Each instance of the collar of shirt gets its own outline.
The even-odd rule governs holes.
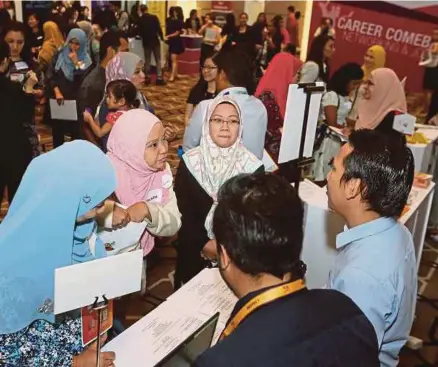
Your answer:
[[[217,97],[221,96],[234,95],[248,95],[247,89],[243,87],[232,87],[225,89],[216,95],[218,96]]]
[[[343,232],[337,235],[336,240],[336,248],[340,249],[351,243],[377,234],[386,231],[398,223],[392,218],[383,217],[349,229],[346,225]]]

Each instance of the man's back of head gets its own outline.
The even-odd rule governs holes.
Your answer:
[[[303,276],[300,258],[303,235],[303,208],[302,203],[292,186],[278,176],[271,174],[253,174],[234,177],[224,184],[219,193],[218,200],[218,206],[215,211],[213,227],[217,242],[220,246],[219,251],[223,269],[226,265],[222,255],[226,254],[227,259],[231,262],[230,269],[223,272],[224,277],[232,289],[239,295],[244,295],[245,289],[239,289],[238,283],[241,276],[256,277],[267,275],[282,279],[287,275],[292,274],[293,278],[299,278]]]
[[[99,54],[99,58],[101,62],[104,61],[108,62],[111,58],[115,56],[120,46],[120,39],[121,37],[119,32],[112,30],[108,30],[110,31],[105,32],[102,37],[100,41]]]
[[[212,58],[218,69],[218,74],[216,87],[218,92],[230,87],[243,87],[247,89],[249,94],[253,93],[255,89],[254,76],[254,67],[246,52],[230,50],[226,50],[215,54]]]
[[[414,175],[414,161],[412,153],[407,146],[404,136],[396,132],[390,134],[374,130],[356,130],[349,137],[349,143],[343,146],[339,154],[334,160],[332,169],[328,176],[328,193],[330,206],[347,220],[353,210],[356,217],[358,210],[362,209],[363,214],[368,216],[374,213],[378,217],[398,218],[402,213],[412,187]]]

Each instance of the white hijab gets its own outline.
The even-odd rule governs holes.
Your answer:
[[[258,160],[255,156],[244,147],[242,143],[243,122],[240,109],[236,101],[228,96],[220,96],[213,100],[208,109],[204,120],[201,141],[199,146],[187,152],[183,155],[184,162],[189,170],[201,186],[213,200],[213,205],[208,214],[206,220],[205,225],[209,238],[214,238],[212,231],[212,223],[213,215],[217,202],[217,195],[220,188],[227,180],[239,174],[246,173],[253,173],[262,166],[262,162]],[[238,136],[233,145],[227,148],[221,148],[214,143],[210,135],[209,125],[211,117],[217,106],[224,103],[228,103],[234,106],[238,114],[240,122]]]

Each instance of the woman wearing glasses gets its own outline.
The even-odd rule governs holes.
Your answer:
[[[202,66],[202,74],[198,82],[191,90],[189,96],[187,100],[185,118],[185,125],[187,126],[194,109],[201,101],[214,98],[216,93],[216,88],[217,66],[214,62],[212,57],[208,57]]]
[[[137,223],[146,221],[147,227],[141,238],[140,242],[144,257],[144,268],[142,278],[142,294],[146,289],[146,257],[153,249],[156,236],[169,237],[176,234],[181,225],[181,218],[173,188],[173,179],[169,164],[167,163],[168,145],[164,127],[158,118],[149,112],[142,109],[134,109],[124,113],[113,127],[107,143],[108,155],[115,169],[118,183],[115,192],[116,198],[121,204],[125,205],[132,221]]]
[[[184,154],[177,173],[175,183],[175,191],[182,218],[182,224],[178,235],[177,258],[175,277],[175,289],[179,288],[183,284],[187,282],[208,264],[207,260],[214,260],[216,256],[216,244],[212,232],[212,221],[218,191],[222,184],[230,178],[242,173],[252,173],[264,169],[262,163],[242,145],[242,139],[243,123],[240,110],[236,102],[227,96],[215,99],[211,103],[204,121],[201,141],[199,146],[188,151]]]

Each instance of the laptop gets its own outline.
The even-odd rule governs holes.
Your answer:
[[[155,366],[158,367],[189,367],[194,363],[198,356],[199,356],[211,346],[215,332],[219,317],[219,312],[218,312],[187,338],[168,355]]]

